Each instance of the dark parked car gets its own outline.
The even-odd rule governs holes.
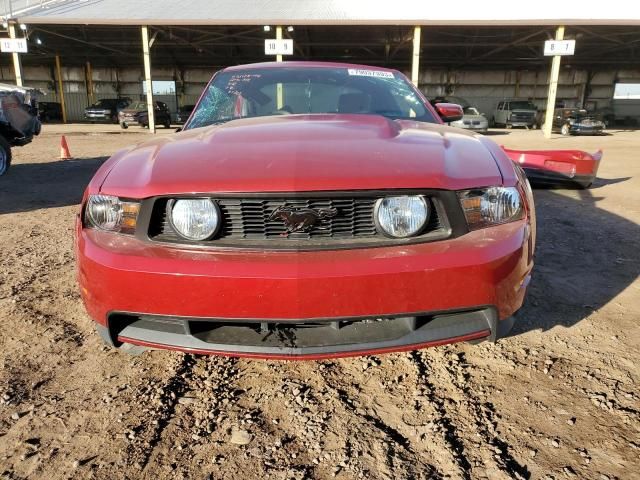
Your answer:
[[[193,111],[195,107],[194,105],[187,105],[180,107],[180,108],[176,114],[175,119],[175,123],[180,124],[184,124],[187,120]]]
[[[136,101],[120,112],[119,117],[119,122],[122,128],[126,129],[131,123],[137,123],[143,127],[149,127],[147,101],[140,101]],[[171,119],[170,112],[165,102],[155,101],[154,116],[156,126],[157,125],[162,125],[167,128],[171,128]]]
[[[60,103],[56,102],[38,102],[38,115],[41,122],[48,122],[52,120],[57,120],[62,121],[63,118],[62,113],[62,107]]]
[[[574,108],[559,108],[554,111],[553,127],[551,128],[555,131],[560,131],[561,134],[567,136],[573,134],[582,134],[591,135],[602,134],[605,128],[604,122],[600,120],[593,114],[584,109]]]
[[[118,99],[103,99],[90,106],[85,109],[84,114],[85,119],[94,122],[103,122],[118,123],[118,113],[125,108],[131,103],[131,99],[127,98],[122,98]]]
[[[0,84],[0,176],[6,173],[11,163],[12,157],[11,147],[18,146],[23,146],[31,142],[34,136],[39,135],[41,128],[41,124],[38,118],[35,97],[43,92],[36,89],[25,88],[8,84]]]

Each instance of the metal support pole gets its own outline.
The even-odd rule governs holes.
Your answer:
[[[58,92],[58,98],[61,105],[61,110],[63,123],[67,123],[67,117],[64,93],[61,65],[60,56],[56,55],[55,57],[56,67],[57,86]]]
[[[282,40],[282,26],[276,26],[276,39],[278,40]],[[276,61],[278,62],[282,62],[283,58],[282,55],[277,55],[276,57]]]
[[[543,131],[545,138],[551,138],[552,122],[553,122],[556,98],[560,67],[561,59],[561,55],[553,55],[548,94],[547,106]],[[556,40],[563,40],[564,36],[564,26],[559,26],[556,31]]]
[[[12,55],[15,75],[16,85],[23,87],[23,75],[21,61],[19,53],[13,51]],[[9,23],[8,30],[9,28],[9,36],[13,39],[17,38],[16,33],[16,23]]]
[[[88,60],[86,63],[86,80],[88,99],[90,105],[94,104],[94,92],[93,79],[91,63]]]
[[[421,39],[421,26],[414,26],[413,42],[413,46],[412,69],[411,80],[414,85],[418,88],[419,80],[420,51]]]
[[[283,84],[279,82],[276,86],[277,109],[282,109],[284,105],[283,92]],[[276,40],[282,40],[282,26],[276,26]],[[282,62],[282,55],[276,55],[276,62]]]
[[[150,52],[150,48],[148,30],[148,26],[142,26],[142,39],[143,47],[144,67],[146,86],[146,94],[148,114],[148,127],[150,133],[155,133],[154,102],[153,99],[153,92],[151,72]]]

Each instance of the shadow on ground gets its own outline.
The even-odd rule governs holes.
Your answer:
[[[0,214],[32,211],[39,209],[59,207],[80,204],[85,188],[96,171],[108,157],[97,157],[42,163],[26,163],[12,165],[7,173],[0,178]]]
[[[512,334],[516,335],[534,329],[547,330],[557,325],[569,327],[579,322],[595,310],[602,308],[636,280],[640,274],[640,262],[637,257],[640,250],[640,226],[634,222],[600,208],[597,203],[604,197],[596,197],[598,187],[627,180],[622,178],[612,180],[598,179],[594,185],[596,190],[535,190],[536,209],[538,222],[537,245],[533,277],[525,305],[520,312]]]

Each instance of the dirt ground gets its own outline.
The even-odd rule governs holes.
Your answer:
[[[640,280],[640,161],[640,131],[616,131],[607,137],[555,138],[546,142],[539,131],[497,131],[492,138],[503,145],[525,148],[605,148],[599,179],[590,190],[537,190],[538,246],[534,276],[527,301],[511,337],[494,344],[462,344],[408,353],[316,362],[253,361],[154,351],[133,358],[103,347],[81,303],[75,281],[71,231],[83,189],[98,166],[116,149],[149,137],[135,127],[123,133],[117,127],[45,125],[43,135],[32,144],[15,150],[14,164],[0,184],[0,478],[290,479],[317,478],[360,479],[523,479],[640,479]],[[58,161],[60,132],[66,132],[74,160]]]

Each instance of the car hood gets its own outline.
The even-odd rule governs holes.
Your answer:
[[[497,164],[481,137],[450,127],[413,121],[396,121],[373,115],[324,115],[317,114],[261,117],[235,120],[221,125],[194,129],[141,144],[121,153],[101,187],[103,192],[123,197],[136,198],[171,194],[217,192],[273,192],[416,188],[459,189],[502,184],[502,177]]]
[[[138,114],[143,112],[143,110],[126,108],[121,110],[121,112],[125,114]]]

